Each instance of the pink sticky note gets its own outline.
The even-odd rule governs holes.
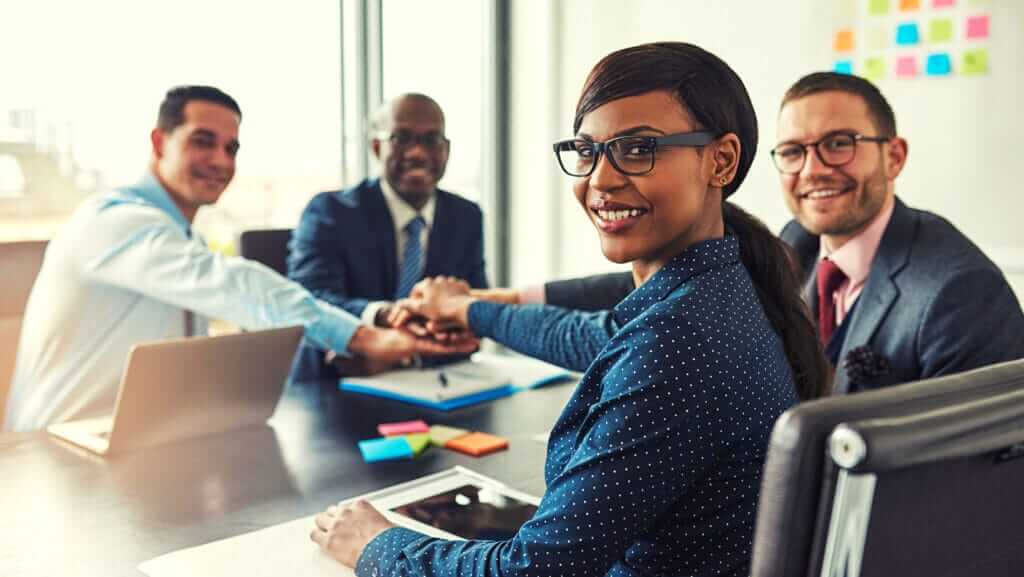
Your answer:
[[[429,432],[429,426],[422,420],[389,423],[383,423],[378,425],[377,429],[380,434],[385,437],[408,434]]]
[[[989,37],[989,25],[990,19],[988,15],[983,15],[979,16],[972,16],[967,19],[967,38],[972,39],[983,39]]]
[[[933,7],[937,8],[954,6],[956,0],[933,0]]]
[[[918,75],[917,57],[912,56],[906,56],[897,58],[896,67],[896,75],[899,77],[913,77]]]

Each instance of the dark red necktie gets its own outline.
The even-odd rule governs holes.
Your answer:
[[[822,259],[817,266],[818,314],[819,335],[823,345],[828,346],[836,326],[835,300],[834,294],[847,277],[834,262],[828,259]]]

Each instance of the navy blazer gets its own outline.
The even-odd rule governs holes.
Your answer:
[[[323,192],[315,196],[305,209],[289,243],[288,276],[301,284],[319,298],[342,308],[359,317],[370,301],[394,300],[399,280],[394,224],[378,180],[373,178],[347,190]],[[435,198],[435,211],[428,241],[424,277],[447,275],[464,279],[475,288],[487,288],[483,250],[483,223],[481,211],[475,203],[454,194],[438,189]],[[323,364],[323,352],[304,340],[292,370],[292,379],[302,381],[337,377],[335,370]]]
[[[912,209],[897,198],[894,212],[882,238],[865,285],[849,315],[842,321],[846,332],[839,351],[835,382],[835,392],[853,392],[948,374],[1024,357],[1024,312],[999,268],[947,220],[929,212]],[[820,240],[793,220],[784,227],[780,236],[795,249],[804,278],[803,294],[817,319],[816,269]],[[870,359],[866,367],[849,367],[846,361],[851,351],[862,359]]]

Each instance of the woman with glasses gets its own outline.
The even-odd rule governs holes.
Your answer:
[[[475,300],[464,284],[447,278],[423,281],[414,292],[410,309],[439,321],[454,321],[527,354],[586,371],[552,431],[545,470],[547,491],[537,512],[510,540],[445,541],[394,526],[365,502],[319,515],[311,537],[340,562],[355,567],[357,575],[565,576],[578,575],[748,575],[760,478],[771,426],[784,409],[821,393],[827,370],[786,249],[761,223],[724,199],[736,191],[752,164],[757,138],[756,117],[743,83],[722,60],[694,45],[657,42],[610,53],[597,64],[586,81],[574,120],[575,137],[554,145],[562,170],[575,177],[573,191],[585,215],[595,226],[605,256],[616,263],[632,262],[637,289],[610,312],[580,313],[543,305],[513,306]]]

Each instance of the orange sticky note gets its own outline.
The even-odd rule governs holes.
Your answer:
[[[848,52],[854,50],[854,32],[850,29],[841,29],[836,32],[834,40],[834,52]]]
[[[506,449],[508,445],[507,439],[480,432],[474,432],[449,441],[445,445],[446,448],[467,454],[475,457],[479,457],[487,454]]]
[[[918,10],[920,7],[920,0],[900,0],[900,11],[909,11]]]

